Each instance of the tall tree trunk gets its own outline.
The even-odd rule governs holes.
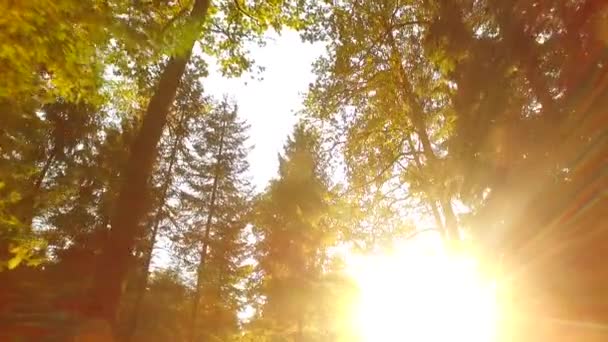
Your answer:
[[[147,107],[140,130],[130,150],[130,156],[123,174],[123,184],[117,202],[116,209],[110,221],[111,226],[105,246],[100,256],[90,294],[91,304],[88,308],[90,317],[102,319],[113,325],[115,320],[122,293],[124,283],[132,255],[132,249],[139,230],[138,226],[145,213],[148,194],[147,184],[157,152],[157,146],[167,119],[170,107],[176,94],[179,83],[184,72],[196,40],[193,38],[185,44],[188,48],[185,54],[171,57],[161,76],[156,89]],[[210,0],[196,0],[190,14],[189,21],[198,27],[202,27],[210,4]]]
[[[161,194],[159,204],[152,223],[153,228],[151,234],[149,243],[145,252],[145,263],[143,269],[144,272],[140,281],[137,286],[133,312],[125,334],[125,340],[130,341],[136,331],[141,310],[141,306],[148,283],[150,271],[149,270],[151,263],[155,243],[162,218],[163,208],[165,204],[168,190],[172,182],[172,171],[177,158],[177,153],[181,137],[176,135],[175,141],[171,149],[169,160],[169,164],[166,171],[166,177],[161,189]]]
[[[400,93],[404,98],[405,102],[411,107],[410,116],[412,123],[422,146],[422,152],[431,168],[434,172],[439,172],[440,167],[439,160],[434,151],[428,135],[426,124],[424,118],[424,111],[419,99],[413,92],[413,88],[408,80],[407,75],[402,63],[402,58],[394,39],[393,30],[390,24],[386,29],[388,42],[391,49],[391,53],[390,60],[397,72],[397,78],[402,89]],[[445,219],[445,229],[448,235],[451,240],[459,240],[459,235],[456,216],[453,210],[451,200],[451,195],[448,190],[444,185],[439,185],[440,194],[438,199]]]
[[[215,172],[213,182],[207,217],[205,224],[205,229],[203,237],[203,243],[200,254],[200,261],[197,273],[197,280],[192,311],[190,321],[190,340],[195,341],[196,334],[195,334],[198,310],[200,301],[204,268],[206,260],[212,221],[215,213],[217,192],[220,177],[221,163],[223,156],[224,139],[226,127],[226,122],[224,122],[221,131],[218,151],[216,158]]]

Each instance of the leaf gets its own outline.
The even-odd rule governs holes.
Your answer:
[[[15,268],[20,264],[23,259],[21,254],[17,254],[16,256],[8,260],[7,265],[8,269],[11,270]]]

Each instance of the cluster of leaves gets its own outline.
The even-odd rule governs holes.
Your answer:
[[[541,290],[552,281],[540,280],[557,267],[570,270],[587,258],[583,246],[599,252],[605,250],[601,243],[585,242],[554,253],[551,261],[546,261],[544,251],[553,250],[551,245],[563,239],[600,234],[598,225],[591,222],[602,217],[597,191],[605,182],[600,165],[606,145],[601,132],[607,129],[604,121],[607,87],[600,81],[606,73],[605,30],[601,28],[608,9],[601,1],[521,1],[514,4],[502,1],[394,1],[372,2],[353,0],[324,5],[312,15],[317,21],[307,32],[308,39],[327,39],[327,54],[316,62],[317,81],[310,87],[307,100],[307,114],[311,120],[332,126],[327,139],[339,145],[344,155],[350,186],[362,198],[378,191],[390,200],[414,206],[414,213],[424,222],[426,216],[453,238],[471,237],[495,257],[502,255],[514,265],[526,264],[533,258],[543,259],[525,272]],[[575,293],[598,283],[597,276],[581,272],[581,279],[576,281],[554,280],[564,286],[560,291],[548,291],[558,303],[567,291],[582,305],[591,305]],[[579,201],[590,205],[583,214]],[[584,199],[576,194],[595,193]],[[566,212],[581,214],[568,219]],[[595,179],[593,186],[582,179]],[[602,310],[608,308],[603,299]]]
[[[196,295],[212,296],[218,288],[221,294],[212,308],[205,306],[203,322],[223,305],[229,319],[222,329],[234,331],[238,325],[236,314],[242,306],[242,296],[235,286],[244,277],[242,232],[248,212],[249,187],[242,176],[246,170],[245,125],[236,118],[236,109],[227,102],[215,103],[204,96],[200,81],[208,72],[202,55],[215,59],[225,75],[236,76],[251,68],[252,62],[247,56],[246,43],[252,41],[262,44],[265,32],[271,28],[278,30],[285,25],[300,26],[304,2],[278,1],[249,3],[197,1],[82,2],[67,0],[41,3],[6,2],[2,4],[0,63],[3,82],[0,88],[0,104],[3,114],[0,120],[0,179],[2,183],[0,259],[11,269],[25,259],[30,266],[47,257],[46,270],[39,269],[41,279],[52,278],[55,274],[69,273],[81,296],[91,287],[100,294],[91,296],[103,305],[110,303],[109,311],[89,313],[112,321],[120,294],[110,291],[110,297],[104,297],[103,288],[116,289],[127,279],[145,279],[135,292],[146,291],[150,263],[156,240],[166,238],[173,240],[177,254],[172,261],[200,271]],[[158,154],[159,164],[145,169],[138,180],[147,190],[130,183],[129,170],[136,169],[141,158],[153,161]],[[134,222],[116,235],[112,228],[120,227],[120,211],[129,211],[128,206],[142,207],[143,211],[133,210]],[[168,99],[174,110],[160,109],[157,123],[153,123],[144,109],[155,110],[155,98]],[[116,260],[122,271],[107,277],[97,274],[109,268],[93,265],[107,263]],[[151,193],[139,200],[117,205],[132,186],[137,193]],[[145,127],[158,126],[159,137],[150,139]],[[176,101],[172,100],[185,70],[186,75]],[[210,200],[211,187],[217,188],[217,200]],[[84,295],[78,311],[85,314],[86,300]],[[116,245],[127,247],[114,254]],[[2,274],[18,284],[20,279]],[[147,140],[138,150],[133,147]],[[41,287],[51,283],[41,280]]]
[[[335,201],[321,153],[321,147],[318,136],[313,129],[300,124],[296,127],[292,136],[285,146],[285,152],[279,158],[279,175],[258,198],[255,205],[253,224],[257,241],[255,249],[256,272],[252,282],[253,305],[256,309],[256,314],[247,327],[248,332],[242,339],[250,337],[257,341],[290,340],[323,341],[336,339],[338,335],[348,333],[343,323],[345,306],[339,299],[352,303],[354,288],[342,275],[335,256],[328,251],[339,243],[340,229],[335,211],[330,207]]]
[[[21,262],[26,261],[28,266],[37,266],[43,259],[36,255],[38,250],[44,248],[44,241],[29,234],[23,232],[24,228],[18,218],[11,214],[7,208],[20,200],[19,195],[15,192],[10,192],[7,197],[0,200],[0,226],[2,229],[0,232],[0,240],[6,243],[8,242],[8,246],[2,246],[6,248],[1,255],[3,260],[0,264],[0,271],[7,269],[11,270],[18,266]],[[4,183],[0,182],[0,192],[5,188]]]

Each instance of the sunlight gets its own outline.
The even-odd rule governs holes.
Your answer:
[[[352,258],[351,273],[360,287],[360,295],[356,317],[354,324],[364,342],[413,341],[437,342],[450,341],[487,342],[495,340],[495,326],[497,318],[494,287],[491,282],[484,280],[478,271],[474,259],[438,249],[434,251],[403,247],[391,255],[364,256]]]

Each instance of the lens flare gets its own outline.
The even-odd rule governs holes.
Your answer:
[[[360,295],[354,324],[362,340],[367,342],[406,341],[442,342],[448,341],[487,342],[495,341],[497,313],[494,287],[492,283],[483,279],[473,258],[441,251],[429,252],[404,248],[390,255],[363,256],[353,258],[350,270],[359,287]]]

